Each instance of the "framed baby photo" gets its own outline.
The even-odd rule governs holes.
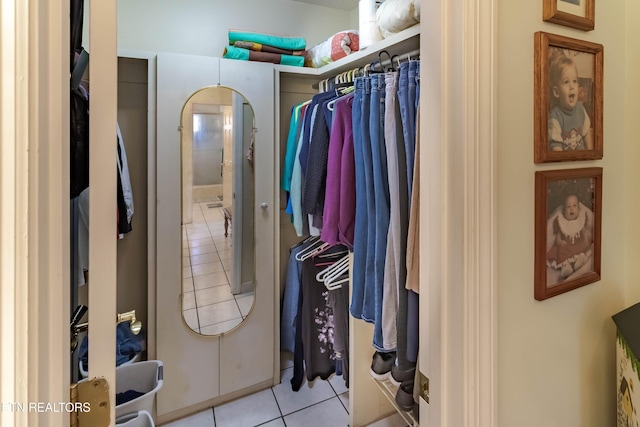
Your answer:
[[[543,20],[549,22],[555,23],[585,31],[590,31],[594,29],[595,17],[595,0],[543,0]]]
[[[534,296],[536,300],[543,300],[600,280],[601,258],[602,168],[590,168],[538,171],[535,176],[535,251]]]
[[[603,155],[603,45],[538,31],[535,35],[534,74],[534,163],[602,159]]]

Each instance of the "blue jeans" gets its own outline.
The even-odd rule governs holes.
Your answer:
[[[373,259],[374,267],[374,280],[371,284],[374,291],[375,310],[374,325],[374,345],[379,351],[384,349],[382,329],[382,309],[384,274],[388,233],[390,218],[388,172],[384,138],[385,92],[385,76],[381,74],[371,76],[370,119],[369,123],[373,173],[374,208],[369,210],[369,218],[375,218],[373,233],[374,245],[373,256],[368,257]],[[368,234],[370,240],[372,235]]]
[[[355,203],[355,223],[353,249],[352,284],[352,299],[350,307],[350,314],[356,318],[362,318],[365,287],[365,272],[367,252],[367,206],[363,142],[362,122],[363,100],[365,93],[365,77],[355,78],[355,89],[352,112],[355,171],[356,198]]]
[[[375,261],[373,257],[375,246],[375,200],[370,131],[370,125],[371,82],[370,78],[365,78],[364,89],[362,101],[362,110],[361,123],[358,125],[362,134],[362,143],[365,184],[364,192],[366,199],[367,231],[367,242],[365,256],[365,275],[363,301],[363,310],[361,318],[366,321],[371,323],[375,323],[376,312],[375,303],[375,287],[373,286],[375,282]]]
[[[408,196],[411,201],[414,162],[415,160],[415,145],[416,129],[415,125],[417,101],[417,83],[416,74],[419,70],[419,61],[410,61],[401,63],[398,87],[398,98],[400,105],[401,116],[405,145],[407,168]]]

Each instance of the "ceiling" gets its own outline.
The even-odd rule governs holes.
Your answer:
[[[321,6],[337,9],[349,10],[349,11],[353,10],[358,7],[358,0],[293,0],[296,1]]]

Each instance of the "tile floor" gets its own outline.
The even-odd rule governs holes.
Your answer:
[[[333,376],[327,381],[317,379],[311,383],[305,382],[298,392],[292,392],[290,382],[292,375],[293,365],[290,353],[283,353],[282,364],[281,383],[273,387],[203,411],[189,417],[163,425],[161,427],[250,427],[254,426],[275,427],[347,427],[349,422],[349,391],[345,386],[342,377]],[[395,414],[370,425],[372,427],[403,427],[407,425],[399,415]]]
[[[186,323],[195,331],[207,335],[213,335],[227,331],[238,325],[248,314],[253,304],[254,292],[233,295],[230,290],[233,264],[232,240],[231,235],[224,237],[224,219],[219,207],[208,207],[209,202],[193,203],[193,223],[183,225],[183,257],[182,261],[183,293],[183,312]]]
[[[213,334],[235,327],[247,315],[253,303],[253,292],[234,296],[230,291],[229,284],[232,279],[232,245],[230,237],[224,238],[224,220],[219,208],[210,208],[204,203],[194,203],[192,223],[183,226],[183,305],[185,320],[196,331],[207,334]],[[293,364],[290,353],[283,353],[281,383],[268,389],[200,412],[194,415],[163,425],[165,427],[247,427],[254,426],[277,427],[347,427],[349,422],[349,393],[342,378],[334,376],[327,381],[317,380],[311,383],[305,382],[298,392],[293,392],[289,382],[292,376]],[[374,427],[406,427],[405,423],[399,415],[394,415],[370,425]]]

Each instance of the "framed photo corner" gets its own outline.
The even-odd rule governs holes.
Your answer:
[[[549,22],[585,31],[592,31],[595,27],[595,0],[543,0],[543,20]]]
[[[585,160],[598,160],[603,158],[603,45],[595,43],[544,32],[536,32],[534,36],[534,163]]]
[[[534,273],[534,299],[541,301],[600,280],[601,274],[602,173],[602,168],[598,167],[585,168],[537,171],[535,178],[535,250]]]

